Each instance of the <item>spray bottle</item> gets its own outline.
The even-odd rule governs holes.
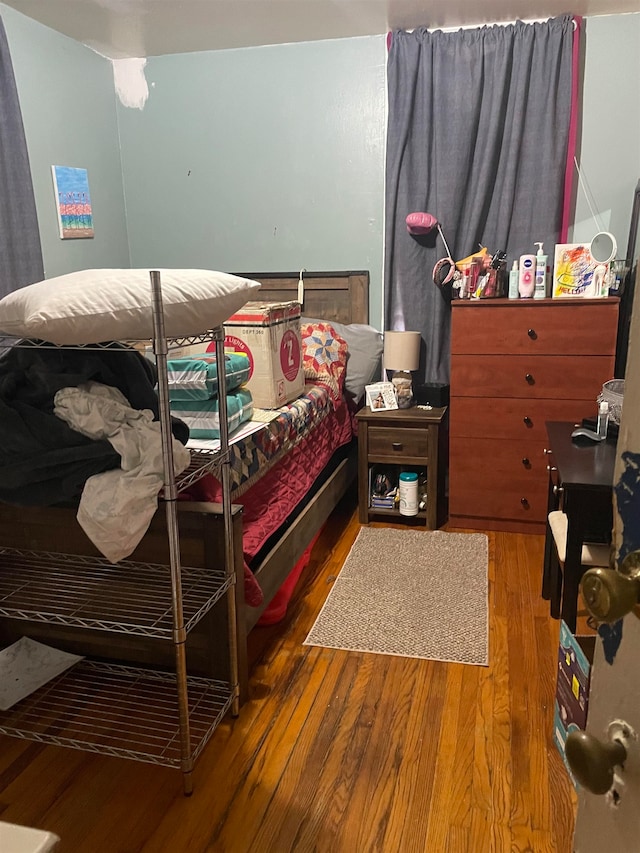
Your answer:
[[[546,285],[547,277],[546,273],[547,269],[547,257],[543,252],[543,242],[536,242],[538,249],[536,256],[535,271],[534,299],[540,299],[545,298],[547,294],[547,289]]]
[[[519,279],[518,260],[514,260],[509,275],[509,280],[508,299],[517,299],[519,295],[518,289]]]

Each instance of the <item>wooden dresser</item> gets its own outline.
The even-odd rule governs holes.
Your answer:
[[[449,524],[455,526],[521,532],[544,532],[547,509],[546,421],[579,421],[585,417],[596,417],[596,398],[604,382],[613,378],[619,299],[611,298],[595,300],[464,300],[452,302],[449,503]]]

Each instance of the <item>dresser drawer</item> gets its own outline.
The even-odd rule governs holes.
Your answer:
[[[385,457],[402,456],[403,460],[409,457],[419,457],[426,458],[428,454],[428,429],[418,429],[404,428],[400,430],[385,427],[369,426],[368,431],[368,456],[381,456]]]
[[[543,356],[455,355],[451,362],[451,389],[454,396],[503,397],[515,397],[527,399],[549,398],[554,399],[595,400],[604,383],[613,376],[614,356]]]
[[[453,397],[450,406],[450,435],[467,438],[486,437],[497,439],[507,439],[530,440],[541,442],[547,442],[546,421],[566,421],[578,423],[585,417],[595,416],[596,410],[595,395],[585,400],[564,400],[513,398],[497,398],[489,401],[485,398],[469,397]]]
[[[451,348],[453,354],[525,354],[564,355],[614,355],[617,329],[618,299],[562,302],[549,300],[542,304],[520,303],[499,306],[468,304],[458,307],[454,301]]]
[[[457,461],[450,471],[449,498],[450,515],[455,516],[468,516],[541,522],[546,518],[548,486],[547,458],[544,453],[544,443],[533,441],[499,440],[489,438],[469,440],[453,436],[450,441],[451,456]]]

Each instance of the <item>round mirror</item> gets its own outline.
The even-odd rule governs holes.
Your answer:
[[[615,258],[617,251],[617,243],[614,235],[608,232],[600,232],[592,239],[590,247],[590,251],[593,258],[598,264],[606,264],[610,262]]]

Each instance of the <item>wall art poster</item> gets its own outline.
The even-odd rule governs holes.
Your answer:
[[[59,235],[61,239],[94,238],[94,232],[92,211],[88,180],[87,169],[53,165],[52,169],[59,228]]]
[[[577,243],[573,244],[557,244],[555,248],[553,277],[551,293],[553,298],[573,297],[594,298],[608,295],[608,264],[600,264],[594,260],[591,254],[589,245]]]

